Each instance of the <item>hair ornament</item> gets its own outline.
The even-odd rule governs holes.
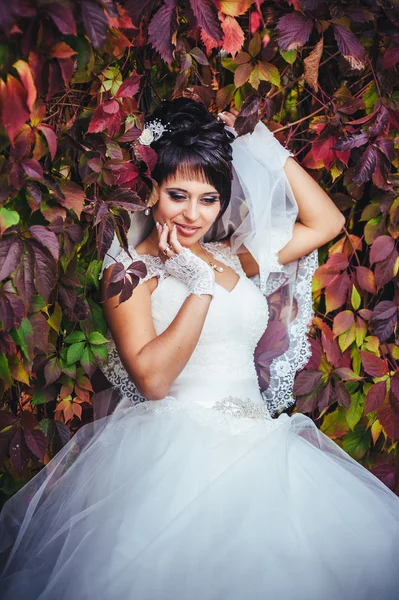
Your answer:
[[[155,119],[148,122],[142,132],[138,140],[142,145],[150,145],[154,141],[158,140],[162,136],[165,131],[168,131],[167,127],[165,127],[159,119]]]

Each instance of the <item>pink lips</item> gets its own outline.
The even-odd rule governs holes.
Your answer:
[[[177,230],[184,235],[192,235],[200,228],[192,228],[183,226],[177,223],[176,224]]]

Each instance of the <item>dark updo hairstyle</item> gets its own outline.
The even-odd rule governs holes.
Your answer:
[[[160,185],[170,177],[178,174],[188,179],[194,179],[206,182],[213,186],[220,194],[221,209],[217,219],[219,219],[228,207],[231,194],[232,172],[232,152],[231,143],[234,139],[234,135],[226,129],[224,123],[216,118],[206,109],[204,105],[190,98],[181,97],[170,101],[163,100],[152,114],[146,118],[146,122],[158,119],[167,129],[158,140],[151,143],[151,147],[155,150],[158,156],[158,161],[152,173],[153,179]]]

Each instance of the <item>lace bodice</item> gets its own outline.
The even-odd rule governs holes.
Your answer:
[[[245,275],[238,258],[223,242],[210,242],[203,245],[214,258],[235,270],[239,276],[239,280],[231,292],[218,284],[207,315],[199,341],[186,366],[172,386],[169,395],[209,406],[229,396],[251,397],[253,401],[263,403],[259,390],[254,360],[255,348],[267,325],[268,319],[268,306],[265,298],[257,286]],[[139,255],[134,248],[129,248],[132,258],[143,261],[147,268],[147,276],[140,280],[141,284],[154,276],[158,278],[158,284],[151,296],[152,315],[156,332],[159,336],[173,321],[186,297],[187,287],[176,278],[168,275],[160,258],[148,255]],[[112,341],[109,348],[110,358],[105,373],[111,383],[121,389],[122,395],[127,396],[134,402],[141,400],[137,390],[132,384],[120,360]],[[116,259],[126,265],[131,263],[133,259],[123,250]]]

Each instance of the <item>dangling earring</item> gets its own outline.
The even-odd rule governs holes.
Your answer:
[[[152,179],[152,189],[150,194],[146,203],[146,208],[144,212],[147,217],[151,214],[151,207],[155,205],[158,202],[159,198],[159,187],[156,181]]]

